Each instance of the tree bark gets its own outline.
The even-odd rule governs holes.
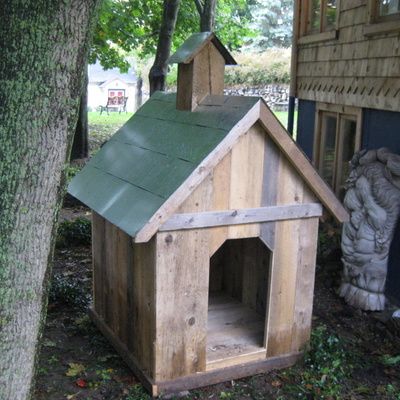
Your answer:
[[[0,46],[1,50],[0,65],[0,400],[24,400],[29,398],[38,340],[45,315],[46,295],[49,259],[52,253],[52,234],[56,224],[62,189],[61,181],[64,167],[69,155],[70,144],[75,129],[84,68],[93,21],[96,15],[99,0],[16,0],[0,2]]]
[[[80,98],[79,113],[78,119],[73,140],[71,152],[70,161],[87,158],[89,155],[88,123],[87,105],[88,93],[88,76],[87,63],[85,69],[84,81],[82,88],[82,93]]]
[[[216,4],[217,0],[205,0],[202,13],[200,15],[200,28],[201,32],[213,32],[215,27],[215,14]]]
[[[165,89],[166,76],[168,71],[168,63],[167,63],[170,53],[172,43],[172,39],[175,28],[180,2],[180,0],[164,0],[164,4],[162,21],[160,31],[155,59],[154,63],[149,72],[150,94],[151,95],[158,90],[164,91]]]

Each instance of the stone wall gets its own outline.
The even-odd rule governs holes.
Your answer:
[[[224,92],[226,95],[247,96],[252,96],[263,97],[266,102],[273,110],[280,111],[288,111],[289,89],[289,85],[281,84],[270,84],[260,87],[253,87],[245,86],[237,87],[225,88]]]

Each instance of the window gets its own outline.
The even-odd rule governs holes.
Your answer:
[[[309,0],[308,19],[306,33],[318,33],[336,29],[335,28],[336,22],[336,0],[331,1],[325,0]]]
[[[349,163],[354,153],[359,150],[360,144],[360,135],[361,113],[358,109],[328,105],[319,105],[317,119],[317,131],[315,136],[314,159],[318,170],[323,178],[333,189],[340,199],[344,197],[344,185],[349,173]]]
[[[400,0],[377,0],[376,3],[376,8],[375,12],[376,18],[379,21],[395,19],[399,18],[400,14]]]
[[[337,7],[338,0],[307,0],[301,3],[301,35],[309,35],[332,31],[336,31]]]
[[[123,105],[124,103],[125,94],[125,90],[123,89],[109,89],[108,92],[108,96],[110,105]]]
[[[364,35],[370,36],[388,33],[392,32],[396,32],[400,30],[400,26],[399,22],[400,18],[400,0],[368,0],[368,24],[364,28]]]

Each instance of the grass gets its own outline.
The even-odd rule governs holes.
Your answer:
[[[89,136],[90,153],[93,154],[99,149],[101,145],[111,137],[119,128],[123,126],[126,121],[134,114],[132,113],[125,113],[111,112],[107,115],[106,111],[100,114],[100,112],[88,112]]]
[[[285,128],[287,128],[288,118],[288,112],[286,111],[275,111],[274,113],[275,115],[279,120]],[[294,133],[295,131],[294,137],[296,137],[297,127],[297,111],[295,111],[294,116]]]
[[[114,112],[109,112],[109,115],[105,111],[101,114],[98,112],[88,112],[88,121],[89,125],[123,125],[134,113],[128,113],[120,112],[122,113]]]

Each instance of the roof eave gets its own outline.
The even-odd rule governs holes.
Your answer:
[[[349,214],[332,190],[320,176],[307,157],[298,146],[279,121],[273,114],[264,100],[262,100],[260,110],[260,122],[267,130],[275,143],[286,156],[296,170],[309,186],[320,201],[340,224],[349,220]]]
[[[213,32],[203,32],[199,33],[206,36],[198,45],[195,49],[184,58],[181,57],[180,52],[180,48],[172,55],[168,61],[169,64],[179,63],[188,64],[192,62],[195,57],[208,43],[212,42],[224,59],[226,65],[237,65],[237,63],[226,47],[222,43],[215,35]]]

